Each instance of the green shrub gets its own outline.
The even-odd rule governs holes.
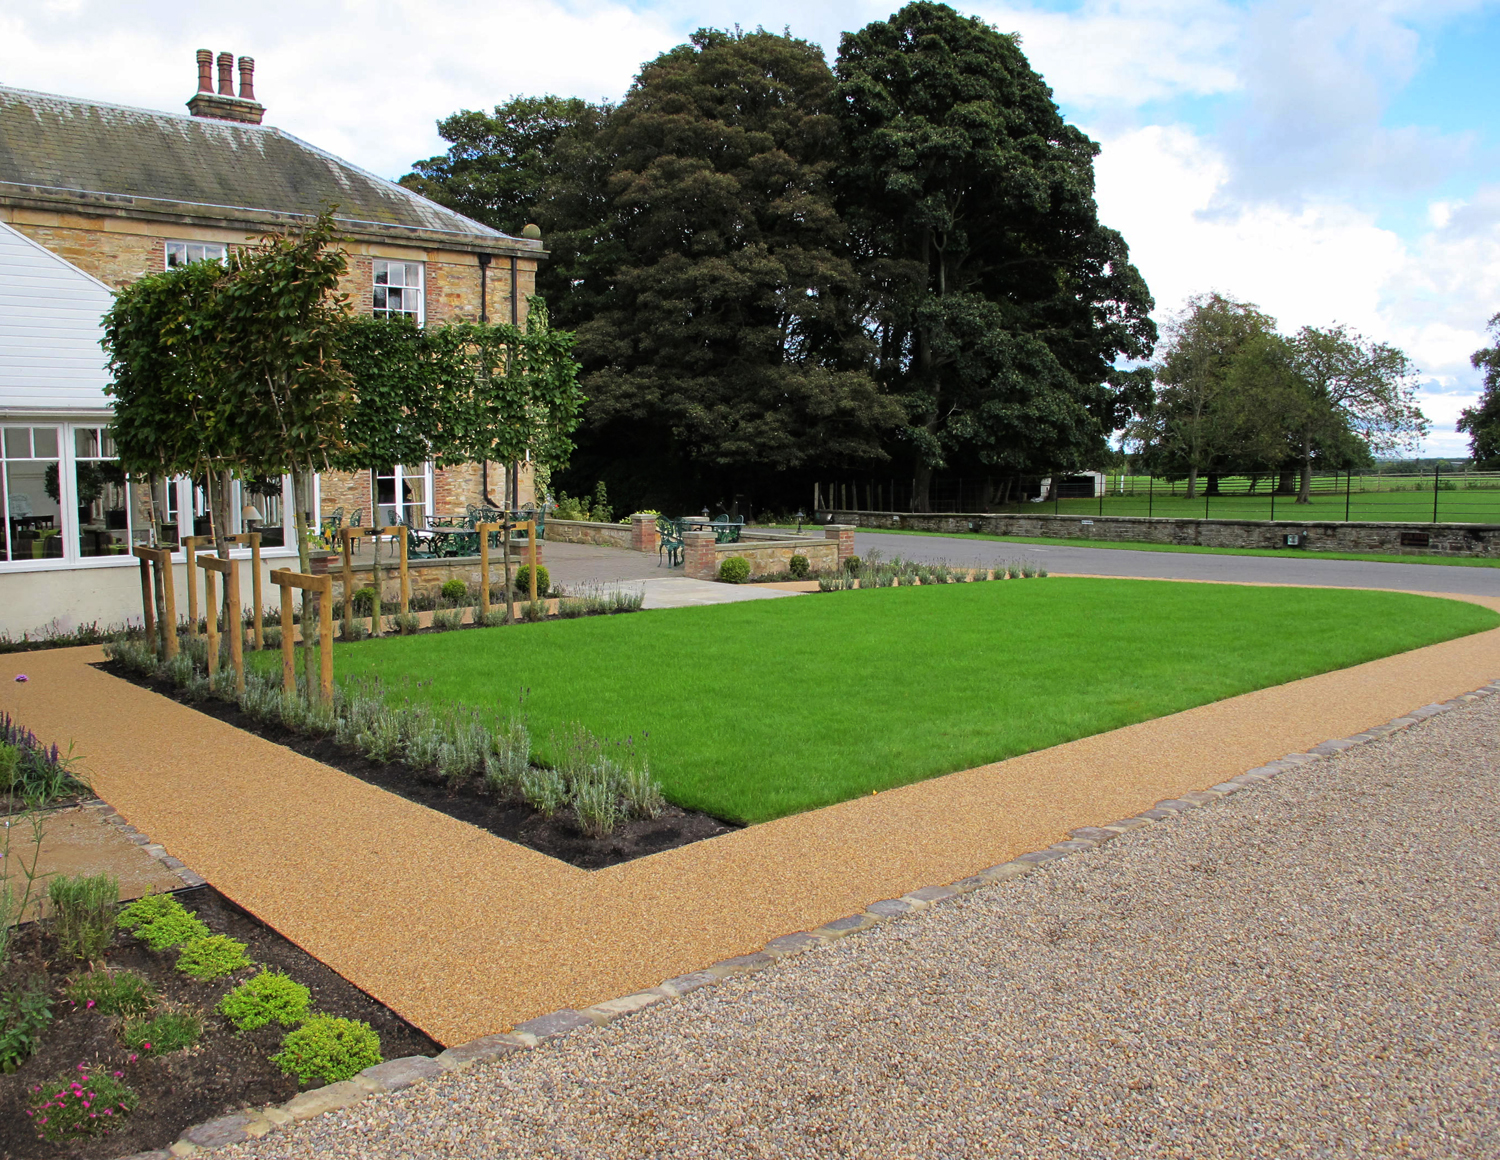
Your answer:
[[[856,555],[851,555],[844,560],[844,567],[847,572],[851,574],[858,574],[861,570],[862,566],[862,562],[860,557]]]
[[[749,578],[751,571],[750,562],[743,556],[732,556],[722,561],[719,568],[718,577],[720,581],[737,584],[745,582]]]
[[[468,586],[463,580],[454,578],[444,582],[440,590],[441,597],[453,604],[459,604],[466,603],[468,598]]]
[[[145,1015],[155,1007],[159,995],[151,983],[139,974],[126,970],[116,972],[94,970],[68,981],[64,989],[64,995],[77,1006],[86,1009],[96,1009],[104,1015],[135,1016]]]
[[[368,1023],[325,1015],[315,1015],[283,1038],[281,1051],[271,1058],[284,1074],[297,1076],[303,1083],[315,1078],[326,1084],[349,1079],[364,1069],[382,1062],[379,1037]]]
[[[360,615],[369,615],[373,608],[376,593],[373,586],[367,586],[356,589],[351,598],[352,611]]]
[[[370,628],[363,620],[357,618],[348,622],[341,622],[338,631],[338,639],[350,641],[360,641],[370,638]]]
[[[431,624],[434,629],[440,631],[449,631],[458,629],[462,626],[463,616],[462,607],[448,610],[439,609],[434,611]]]
[[[118,881],[112,874],[94,876],[57,876],[49,881],[49,898],[52,908],[52,924],[61,952],[64,956],[92,962],[100,959],[113,937],[116,925],[116,909],[119,899]]]
[[[523,564],[516,570],[514,584],[517,592],[528,595],[530,591],[530,564]],[[545,565],[538,565],[537,572],[537,592],[539,598],[545,596],[550,590],[550,575]]]
[[[122,1030],[122,1038],[129,1047],[143,1054],[162,1055],[189,1047],[196,1043],[202,1032],[202,1021],[196,1014],[186,1011],[162,1012],[149,1020],[135,1020],[127,1022]]]
[[[17,782],[21,755],[20,751],[16,746],[0,743],[0,792],[9,792]]]
[[[240,984],[223,997],[217,1007],[218,1012],[240,1031],[255,1030],[274,1021],[284,1026],[293,1026],[306,1019],[310,1010],[310,990],[279,971],[265,970]]]
[[[115,1129],[138,1105],[139,1098],[135,1092],[104,1069],[92,1075],[81,1067],[42,1085],[34,1093],[27,1109],[31,1121],[42,1138],[57,1143],[103,1135]]]
[[[408,635],[417,633],[421,627],[419,618],[414,612],[405,614],[397,614],[389,619],[390,627],[401,635]]]
[[[175,897],[165,894],[148,894],[125,907],[117,917],[117,925],[134,932],[135,936],[154,950],[165,950],[208,935],[208,928],[182,905]]]
[[[800,580],[807,576],[811,568],[810,562],[807,557],[798,554],[791,557],[789,563],[789,571],[796,578]]]
[[[51,1001],[45,979],[40,979],[26,988],[18,987],[0,994],[0,1072],[10,1074],[35,1053],[40,1043],[41,1034],[52,1020]]]
[[[185,944],[179,954],[177,969],[182,971],[201,981],[209,981],[231,974],[235,971],[251,965],[245,944],[226,935],[220,934],[197,938]]]

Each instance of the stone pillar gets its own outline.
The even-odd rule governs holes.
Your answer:
[[[630,516],[631,528],[631,549],[638,552],[649,553],[657,552],[659,548],[659,535],[656,522],[657,516],[637,513]]]
[[[825,538],[837,541],[837,564],[841,568],[846,560],[854,554],[854,536],[856,529],[856,525],[834,524],[824,525]]]
[[[717,579],[718,561],[716,547],[716,535],[712,530],[705,531],[689,531],[684,534],[684,574],[689,578],[708,580]]]

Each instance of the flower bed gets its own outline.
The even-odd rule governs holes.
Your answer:
[[[95,968],[62,954],[50,919],[18,930],[9,963],[0,968],[0,996],[21,996],[50,1010],[50,1019],[32,1017],[29,1041],[10,1057],[19,1067],[0,1077],[0,1138],[8,1160],[61,1157],[108,1158],[170,1145],[186,1127],[244,1108],[286,1100],[300,1091],[329,1081],[313,1074],[305,1083],[272,1058],[287,1051],[288,1026],[274,1018],[240,1031],[231,1017],[244,1025],[244,1004],[218,1011],[222,1000],[254,979],[272,993],[270,1007],[290,1024],[315,1015],[369,1025],[363,1052],[350,1060],[367,1067],[372,1038],[385,1058],[437,1053],[440,1045],[208,886],[175,894],[210,936],[195,943],[188,970],[180,967],[186,952],[176,945],[153,950],[146,937],[150,922],[115,931]],[[304,1066],[308,1050],[295,1043],[288,1062]],[[307,1023],[314,1029],[302,1038],[325,1039],[326,1023]],[[0,1031],[18,1025],[14,1012],[8,1020],[0,1013]],[[76,1133],[82,1137],[71,1141],[46,1139]],[[230,973],[200,979],[226,966]],[[295,1000],[306,989],[305,1011]],[[265,979],[287,981],[267,988]]]

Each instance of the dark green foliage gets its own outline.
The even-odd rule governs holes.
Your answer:
[[[208,935],[208,928],[182,905],[175,897],[167,894],[147,894],[125,907],[117,917],[117,926],[134,931],[135,936],[155,950],[164,950]]]
[[[809,574],[811,566],[807,557],[799,554],[792,556],[789,561],[788,570],[795,579],[803,579]]]
[[[848,573],[856,575],[860,572],[862,565],[862,561],[860,557],[856,555],[851,555],[844,560],[844,568]]]
[[[119,894],[118,881],[112,874],[71,877],[60,875],[49,881],[49,898],[52,909],[52,926],[62,955],[91,962],[98,961],[113,938]]]
[[[723,582],[739,584],[749,579],[751,569],[750,562],[743,556],[733,556],[725,559],[721,562],[718,573],[718,579]]]
[[[1483,389],[1476,405],[1462,409],[1456,430],[1470,434],[1470,451],[1476,470],[1500,470],[1500,341],[1493,346],[1474,352],[1470,359],[1474,367],[1483,371]],[[1500,340],[1500,313],[1496,313],[1487,324],[1493,337]]]
[[[159,997],[154,987],[142,976],[127,970],[118,971],[94,970],[70,980],[64,990],[65,996],[77,1007],[87,1010],[96,1010],[105,1015],[136,1016],[144,1015],[154,1009]]]
[[[455,578],[444,582],[440,589],[441,597],[445,600],[455,605],[466,602],[468,598],[468,586],[464,581]]]
[[[90,1072],[81,1068],[41,1085],[29,1102],[30,1121],[43,1139],[58,1143],[100,1136],[120,1127],[122,1121],[138,1106],[139,1097],[132,1089],[103,1068]]]
[[[311,1002],[309,989],[279,971],[265,970],[240,984],[222,998],[216,1009],[239,1030],[246,1031],[265,1026],[273,1021],[285,1026],[294,1026],[308,1017]]]
[[[373,587],[367,586],[356,590],[352,596],[352,606],[355,613],[362,615],[369,615],[373,608],[376,591]]]
[[[272,1059],[286,1075],[295,1075],[303,1082],[315,1079],[327,1084],[349,1079],[365,1068],[382,1062],[378,1034],[365,1022],[316,1014],[284,1037],[281,1049]]]
[[[910,421],[905,433],[917,458],[917,507],[923,510],[932,470],[967,463],[1014,472],[1077,467],[1105,452],[1104,437],[1134,405],[1144,402],[1144,382],[1114,369],[1117,358],[1147,358],[1155,338],[1151,298],[1120,235],[1098,223],[1092,163],[1099,147],[1062,118],[1044,81],[1031,69],[1016,40],[948,7],[923,0],[842,39],[837,67],[837,107],[848,154],[840,173],[843,213],[857,236],[877,330],[881,379],[906,402]]]
[[[36,1052],[43,1032],[52,1020],[51,999],[44,980],[25,987],[18,987],[0,994],[0,1071],[9,1075]]]
[[[530,564],[523,564],[515,571],[515,587],[518,592],[529,595],[530,585]],[[539,597],[544,597],[550,590],[550,575],[545,565],[537,565],[537,592]]]
[[[168,1011],[145,1020],[127,1021],[121,1032],[124,1042],[134,1050],[151,1055],[162,1055],[191,1046],[201,1037],[203,1021],[196,1014],[186,1011]]]
[[[185,943],[178,954],[177,969],[201,981],[210,981],[224,976],[251,965],[245,944],[226,935],[219,934],[193,939]]]

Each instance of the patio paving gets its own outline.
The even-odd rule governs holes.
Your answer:
[[[549,541],[544,551],[550,580],[554,587],[601,585],[605,587],[644,588],[646,609],[664,609],[776,598],[796,594],[792,591],[691,579],[684,576],[681,567],[670,568],[654,555],[610,547]]]
[[[463,1042],[560,1008],[586,1006],[633,992],[924,886],[947,882],[1052,843],[1073,829],[1120,818],[1327,739],[1348,736],[1421,706],[1477,688],[1500,674],[1500,629],[1200,707],[1020,757],[782,819],[595,872],[586,872],[432,811],[95,669],[97,647],[0,657],[0,705],[44,738],[76,742],[99,794],[137,827],[235,901],[444,1043]]]

